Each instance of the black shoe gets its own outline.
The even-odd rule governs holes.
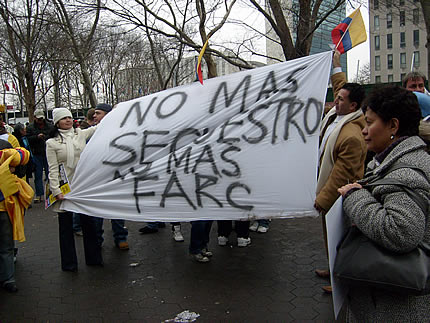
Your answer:
[[[104,263],[102,262],[98,262],[100,263],[85,263],[89,266],[95,266],[104,267]]]
[[[10,293],[14,293],[18,291],[18,289],[15,282],[11,282],[9,283],[5,283],[3,286],[3,287],[6,291]]]
[[[151,228],[147,226],[140,228],[139,231],[140,233],[145,234],[155,233],[159,231],[158,230],[157,228]]]
[[[77,272],[78,271],[77,267],[73,267],[75,268],[62,268],[63,271],[73,272]]]

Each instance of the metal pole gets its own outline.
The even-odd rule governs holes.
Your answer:
[[[410,70],[412,73],[414,66],[414,61],[415,53],[414,51],[412,55],[411,66]]]
[[[360,60],[358,60],[357,63],[356,80],[356,84],[358,82],[359,70]]]

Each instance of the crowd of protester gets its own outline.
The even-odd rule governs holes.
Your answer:
[[[403,190],[386,184],[366,189],[364,183],[398,161],[412,166],[394,171],[389,175],[397,178],[422,195],[429,210],[430,170],[430,158],[427,145],[430,141],[430,125],[427,121],[430,114],[430,95],[425,88],[425,77],[417,72],[408,73],[403,81],[403,87],[393,86],[378,87],[368,96],[361,85],[347,82],[340,66],[340,52],[333,54],[333,70],[331,78],[334,96],[334,106],[327,106],[321,125],[320,138],[318,180],[314,207],[321,215],[324,240],[327,251],[326,215],[339,196],[343,196],[343,206],[346,217],[350,224],[356,226],[371,240],[389,250],[400,253],[407,252],[421,243],[430,243],[430,229],[427,216]],[[83,235],[85,261],[87,265],[103,266],[102,252],[104,219],[61,210],[61,202],[65,199],[61,188],[59,166],[63,165],[70,182],[73,177],[80,155],[103,119],[112,109],[111,105],[103,103],[89,110],[85,119],[80,122],[74,121],[69,110],[65,108],[54,108],[52,122],[48,121],[44,110],[38,109],[34,112],[34,121],[28,125],[17,124],[13,129],[0,120],[1,167],[0,222],[0,283],[9,292],[17,292],[13,268],[14,240],[24,240],[22,219],[25,209],[30,206],[33,193],[28,183],[30,178],[34,178],[34,203],[40,203],[44,198],[45,183],[49,181],[49,189],[58,201],[51,210],[58,212],[59,230],[59,240],[62,270],[76,272],[78,268],[74,235]],[[347,304],[347,321],[428,321],[430,312],[430,296],[401,295],[365,286],[350,288]],[[251,245],[250,231],[265,233],[269,231],[269,220],[260,220],[254,221],[217,221],[219,247],[234,244],[241,248]],[[189,252],[195,262],[208,263],[213,253],[208,249],[209,235],[213,221],[191,221]],[[119,214],[119,219],[110,220],[115,246],[122,250],[129,250],[128,231]],[[167,225],[163,222],[149,222],[138,231],[142,234],[153,234]],[[178,242],[184,241],[180,223],[174,221],[171,225],[173,239]],[[324,279],[330,279],[329,269],[316,269],[315,274]],[[330,284],[322,288],[327,293],[333,292]],[[230,240],[230,234],[236,231],[236,241]],[[10,204],[17,206],[11,211]]]

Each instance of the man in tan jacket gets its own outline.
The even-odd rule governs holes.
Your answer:
[[[320,165],[317,186],[317,194],[315,202],[315,208],[321,213],[326,250],[327,250],[327,237],[325,215],[337,199],[339,197],[338,188],[362,178],[364,174],[365,161],[367,149],[363,136],[361,132],[365,125],[364,115],[361,110],[361,105],[365,97],[364,89],[358,84],[354,83],[346,83],[346,76],[340,69],[340,53],[336,52],[333,57],[333,64],[334,70],[331,78],[335,100],[335,106],[327,112],[322,122],[320,137]],[[320,270],[316,269],[316,274],[321,277],[329,278],[329,270]],[[331,286],[323,287],[326,292],[331,292]]]

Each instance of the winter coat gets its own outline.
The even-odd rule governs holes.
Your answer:
[[[368,237],[380,245],[395,252],[404,253],[414,249],[422,240],[430,244],[430,226],[428,222],[428,212],[424,214],[421,209],[407,194],[401,187],[393,185],[381,185],[368,189],[359,189],[346,195],[343,205],[345,215]],[[430,295],[422,296],[410,296],[364,287],[351,287],[348,297],[347,314],[348,321],[357,322],[430,322]],[[395,163],[399,162],[419,167],[425,175],[418,171],[408,168],[403,168],[393,171],[386,175],[387,178],[394,178],[408,184],[410,188],[419,193],[426,201],[429,211],[430,171],[430,156],[425,152],[426,145],[419,137],[413,136],[402,141],[389,152],[380,165],[374,159],[369,163],[364,179],[358,183],[366,183]]]
[[[54,128],[53,124],[49,122],[45,120],[44,119],[45,125],[42,129],[35,123],[31,123],[27,128],[27,135],[26,135],[29,141],[33,154],[38,155],[43,155],[45,154],[46,146],[45,142]],[[44,134],[45,138],[43,139],[38,137],[40,133]]]
[[[316,198],[316,203],[324,212],[328,211],[339,196],[337,189],[342,186],[362,178],[364,174],[364,163],[366,156],[367,149],[361,132],[365,125],[364,115],[361,116],[344,124],[337,138],[333,151],[333,165],[322,163],[320,165],[320,172],[329,173],[328,179],[324,183],[318,182],[318,190]],[[335,96],[346,81],[345,73],[337,73],[332,76],[332,83],[335,90]]]
[[[83,130],[78,128],[76,129],[70,129],[66,133],[47,140],[46,145],[46,152],[49,168],[49,182],[50,188],[54,196],[56,196],[61,193],[60,184],[59,164],[64,164],[65,171],[70,185],[73,178],[77,164],[81,154],[85,147],[88,140],[94,133],[97,127],[91,127]],[[64,139],[64,135],[68,135],[71,136],[73,141],[74,157],[73,165],[67,165],[67,152],[66,143]],[[58,212],[61,208],[61,203],[54,203],[53,211]]]

